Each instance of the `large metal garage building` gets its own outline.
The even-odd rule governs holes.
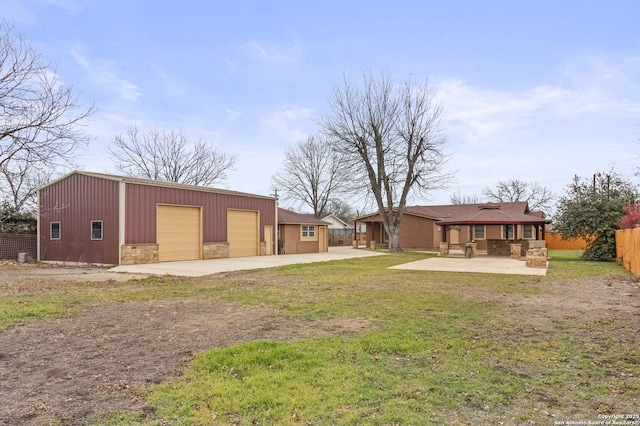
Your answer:
[[[276,198],[225,190],[80,171],[75,171],[38,189],[39,218],[38,229],[38,260],[106,264],[127,264],[264,255],[273,255],[276,227]]]

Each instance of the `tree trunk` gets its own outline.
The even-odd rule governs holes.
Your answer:
[[[400,235],[400,231],[399,227],[392,226],[388,229],[389,247],[389,252],[392,253],[403,252],[403,250],[400,246],[399,239]]]

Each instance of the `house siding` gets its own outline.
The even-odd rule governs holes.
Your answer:
[[[301,224],[279,224],[280,239],[279,237],[280,243],[284,245],[285,254],[295,254],[318,253],[320,248],[320,244],[319,240],[311,241],[301,241]],[[317,227],[316,231],[318,238],[320,235],[319,227],[325,227],[322,225],[313,225]]]
[[[119,226],[118,205],[118,182],[106,180],[79,174],[74,174],[40,190],[40,229],[41,239],[40,260],[111,264],[119,264],[118,235]],[[103,240],[91,240],[91,223],[94,219],[103,221]],[[61,236],[60,240],[50,240],[50,222],[60,222]]]
[[[434,248],[426,246],[431,241],[433,241],[433,226],[435,221],[410,215],[403,215],[400,228],[400,246],[403,248],[413,249],[422,248]]]
[[[439,241],[435,241],[440,235],[436,236],[434,232],[435,228],[435,220],[424,218],[406,214],[402,216],[400,228],[400,247],[410,249],[431,249],[438,246]],[[376,221],[381,219],[377,214],[366,221],[367,247],[370,241],[375,241],[378,243],[387,243],[386,235],[384,235],[382,223]]]
[[[227,209],[259,211],[260,223],[259,229],[261,242],[265,240],[264,233],[265,225],[275,226],[275,200],[264,198],[190,190],[127,183],[126,190],[126,219],[125,244],[156,243],[156,219],[157,204],[163,204],[202,207],[202,233],[203,242],[227,242]]]

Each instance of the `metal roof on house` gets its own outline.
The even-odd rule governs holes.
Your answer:
[[[281,208],[278,208],[278,224],[293,224],[316,225],[328,225],[329,223],[322,220],[314,217],[313,214],[302,214]]]
[[[67,178],[72,175],[77,174],[102,179],[140,185],[154,186],[177,189],[214,193],[229,195],[243,196],[256,198],[275,199],[274,197],[266,196],[216,188],[193,185],[164,181],[153,180],[140,178],[107,174],[83,171],[75,170],[37,189],[43,189]]]
[[[443,225],[478,224],[539,224],[548,222],[545,218],[543,212],[537,211],[530,211],[527,202],[508,202],[506,203],[491,203],[448,205],[424,206],[407,206],[404,211],[405,214],[436,220],[436,224]],[[378,215],[378,213],[374,213],[356,218],[359,222],[367,218],[371,218]]]

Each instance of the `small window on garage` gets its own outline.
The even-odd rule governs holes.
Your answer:
[[[51,222],[50,225],[50,239],[53,240],[60,240],[61,236],[61,227],[60,222]]]
[[[102,240],[103,238],[103,221],[99,220],[93,220],[95,221],[91,221],[91,240]]]
[[[314,226],[306,225],[302,225],[301,227],[302,231],[302,235],[301,233],[302,238],[311,239],[315,238],[316,232],[316,227]]]

